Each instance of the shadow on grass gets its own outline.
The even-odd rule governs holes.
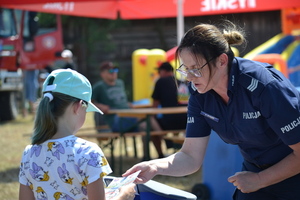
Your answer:
[[[18,182],[19,178],[18,176],[19,174],[19,168],[11,168],[9,169],[4,171],[0,171],[0,183],[5,183]]]

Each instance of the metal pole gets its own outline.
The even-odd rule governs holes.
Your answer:
[[[177,45],[179,45],[180,41],[184,34],[184,21],[183,4],[184,0],[177,0]]]

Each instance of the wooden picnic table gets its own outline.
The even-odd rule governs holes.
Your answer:
[[[187,113],[187,107],[185,106],[180,106],[176,107],[158,108],[143,108],[123,109],[111,109],[108,114],[116,114],[120,117],[136,117],[142,119],[146,121],[146,140],[145,157],[147,160],[150,159],[149,147],[151,126],[150,120],[150,116],[160,114],[172,114]]]

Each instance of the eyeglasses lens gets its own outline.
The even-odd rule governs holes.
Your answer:
[[[82,107],[87,108],[88,107],[88,103],[84,101],[82,101]]]
[[[202,77],[202,76],[199,69],[190,69],[192,70],[185,69],[187,68],[183,65],[181,65],[177,70],[178,72],[184,76],[188,76],[188,72],[189,73],[194,76],[197,77]]]

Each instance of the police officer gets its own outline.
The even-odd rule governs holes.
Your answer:
[[[215,25],[203,24],[195,26],[185,34],[176,52],[176,57],[181,59],[183,64],[176,70],[186,76],[190,83],[190,90],[191,94],[188,105],[188,116],[186,132],[186,138],[181,150],[177,153],[166,158],[141,163],[134,166],[123,175],[126,176],[138,170],[142,170],[136,182],[141,183],[145,182],[157,175],[183,176],[197,171],[202,164],[211,131],[213,130],[227,143],[238,145],[244,159],[243,169],[227,179],[236,187],[233,199],[240,200],[249,200],[300,199],[300,105],[300,94],[285,76],[268,64],[235,57],[230,46],[244,43],[245,39],[242,31],[228,20],[224,25],[224,30],[218,29]]]

